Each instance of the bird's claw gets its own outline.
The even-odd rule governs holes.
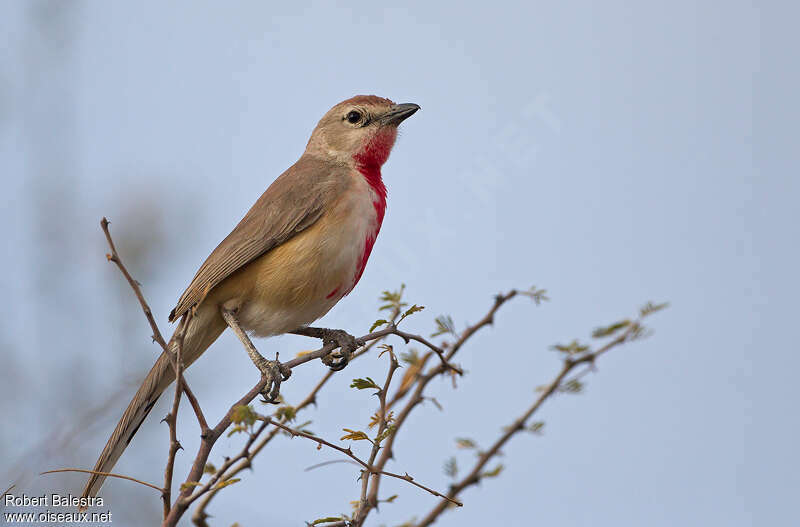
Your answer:
[[[280,393],[280,388],[281,382],[287,380],[291,375],[291,369],[278,361],[276,356],[276,360],[270,360],[264,359],[257,364],[258,369],[261,371],[262,377],[268,379],[265,385],[261,392],[262,398],[262,402],[266,404],[277,404]]]
[[[352,353],[360,347],[365,345],[364,341],[356,338],[342,330],[332,330],[327,330],[327,334],[323,338],[323,345],[333,344],[337,345],[339,349],[328,354],[320,360],[333,371],[340,371],[346,367],[349,362]]]

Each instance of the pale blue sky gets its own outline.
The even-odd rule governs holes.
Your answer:
[[[418,3],[390,9],[371,1],[352,5],[182,2],[71,2],[60,8],[19,1],[0,6],[0,25],[6,44],[0,52],[0,170],[6,190],[0,218],[7,256],[0,265],[0,287],[6,293],[0,335],[5,368],[0,474],[8,474],[35,440],[75,424],[60,420],[60,400],[91,409],[114,383],[143,375],[155,355],[145,323],[115,270],[105,263],[98,219],[109,215],[124,257],[126,231],[157,250],[133,267],[166,333],[166,315],[198,266],[272,180],[299,156],[316,121],[333,104],[356,93],[372,93],[423,106],[406,124],[383,174],[390,193],[387,216],[363,280],[322,323],[362,333],[374,319],[379,291],[406,282],[409,299],[429,308],[409,321],[409,329],[428,332],[436,315],[449,312],[460,326],[483,315],[495,292],[534,284],[547,288],[553,301],[539,308],[522,301],[512,304],[459,357],[470,373],[455,392],[442,382],[433,391],[447,409],[420,408],[398,443],[395,467],[434,487],[447,487],[441,464],[453,452],[453,437],[470,436],[486,445],[534,399],[533,387],[548,381],[559,366],[549,344],[588,336],[593,327],[630,315],[647,299],[673,304],[651,320],[655,336],[602,359],[585,395],[558,398],[544,407],[545,435],[517,437],[505,451],[505,473],[464,493],[465,508],[442,516],[439,525],[688,526],[796,525],[800,462],[796,380],[800,362],[796,341],[800,228],[797,138],[800,85],[796,6],[787,2],[695,2]],[[354,468],[341,464],[303,473],[305,466],[337,457],[298,440],[277,442],[242,483],[219,496],[211,510],[223,525],[302,525],[302,521],[347,510],[358,494]],[[187,376],[212,416],[221,412],[258,377],[237,342],[226,334]],[[336,438],[340,427],[363,424],[374,403],[346,386],[355,375],[381,375],[385,362],[368,358],[339,375],[318,409],[308,413],[316,433]],[[165,455],[166,429],[155,417],[168,411],[161,405],[116,468],[158,482]],[[52,463],[91,466],[133,389],[132,385],[95,425],[77,432],[76,448],[63,449],[30,470],[52,468]],[[436,500],[408,486],[389,484],[384,489],[401,497],[371,517],[371,525],[395,525],[428,511]],[[119,525],[137,524],[121,503],[128,494],[151,500],[149,514],[158,515],[161,506],[147,489],[111,481],[104,490],[119,512]],[[301,397],[322,369],[317,365],[298,371],[283,390],[290,401]],[[264,352],[291,355],[310,343],[286,337],[256,343]],[[46,482],[77,491],[84,478],[72,474]],[[182,441],[190,453],[196,443],[189,413]],[[238,440],[221,443],[217,457],[237,451]],[[185,470],[191,456],[180,454],[178,470]]]

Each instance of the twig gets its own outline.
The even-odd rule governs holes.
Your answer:
[[[251,433],[243,449],[234,457],[226,460],[213,476],[188,499],[189,505],[211,490],[219,490],[219,488],[214,489],[218,482],[222,479],[225,472],[236,463],[240,460],[244,459],[251,460],[254,454],[250,450],[251,446],[266,428],[269,423],[265,420],[255,431]],[[225,478],[226,481],[231,478]]]
[[[132,277],[122,262],[117,252],[108,227],[110,223],[104,216],[100,224],[112,253],[106,255],[108,260],[115,263],[129,283],[136,295],[153,332],[152,339],[160,345],[163,350],[167,351],[167,345],[159,330],[157,325],[153,317],[152,312],[142,293],[139,283]]]
[[[210,430],[202,436],[201,446],[198,452],[181,496],[172,507],[164,525],[175,525],[188,507],[200,495],[192,496],[194,483],[199,481],[204,467],[214,443],[230,424],[230,417],[236,406],[249,404],[263,388],[268,380],[263,377],[251,391],[232,406],[226,416],[215,428]],[[325,356],[338,347],[335,343],[330,343],[315,351],[310,352],[281,364],[283,368],[292,369],[300,365]],[[392,326],[365,335],[359,339],[368,343],[397,333],[397,328],[392,323]],[[194,516],[195,523],[203,522],[204,513]],[[446,361],[439,366],[444,372],[448,369]],[[388,473],[384,473],[392,477],[404,479],[406,477]],[[426,340],[419,336],[413,335],[414,339],[420,342]],[[412,483],[428,490],[415,482]]]
[[[117,251],[108,227],[110,223],[104,216],[100,223],[110,249],[111,253],[105,254],[108,260],[115,263],[126,279],[134,292],[153,331],[152,340],[158,343],[161,347],[163,351],[168,352],[168,346],[161,334],[155,321],[150,308],[141,290],[139,282],[132,278]],[[194,411],[202,428],[207,428],[203,414],[196,398],[181,375],[180,377],[182,389],[191,403]],[[173,367],[177,367],[173,358]]]
[[[164,491],[162,495],[163,509],[163,516],[165,520],[171,507],[171,494],[175,460],[177,452],[183,448],[177,438],[177,418],[181,396],[184,387],[183,376],[182,350],[186,331],[192,316],[191,309],[183,316],[173,339],[175,343],[175,354],[173,364],[176,375],[173,403],[171,411],[164,419],[168,424],[169,432],[169,449],[167,462],[165,468]],[[197,420],[204,420],[201,410]]]
[[[376,438],[380,438],[388,427],[386,398],[394,373],[399,366],[393,351],[389,348],[389,367],[384,385],[378,394],[379,398],[379,420]],[[377,496],[374,497],[374,501],[368,501],[368,491],[370,480],[375,485],[375,480],[381,476],[375,472],[371,476],[365,472],[362,472],[362,480],[361,491],[358,510],[354,516],[354,524],[357,527],[363,524],[370,509],[377,506]],[[380,448],[380,441],[377,440],[373,442],[368,462],[368,466],[373,466]]]
[[[429,382],[438,375],[444,373],[448,370],[442,363],[434,367],[427,373],[418,377],[414,391],[405,405],[394,419],[395,432],[388,437],[383,445],[383,449],[376,464],[377,470],[383,470],[388,462],[393,456],[393,445],[399,431],[412,411],[425,400],[423,393]],[[454,344],[448,348],[448,353],[444,356],[448,362],[471,337],[480,329],[493,323],[494,316],[499,308],[518,294],[517,290],[512,290],[507,293],[497,295],[492,306],[484,317],[474,324],[468,327]],[[367,502],[376,504],[381,480],[377,479],[372,484]],[[410,385],[406,390],[399,392],[394,396],[389,404],[390,408],[400,400],[411,389]]]
[[[206,420],[198,401],[188,386],[181,370],[180,379],[180,384],[183,392],[187,397],[192,407],[201,430],[201,434],[209,428]]]
[[[546,400],[558,391],[571,371],[582,364],[592,364],[601,355],[633,338],[640,327],[638,322],[630,325],[626,331],[594,352],[590,352],[576,358],[568,357],[564,361],[561,369],[553,381],[546,386],[530,408],[511,424],[500,437],[494,442],[490,448],[481,454],[470,472],[458,482],[450,486],[449,497],[454,498],[467,487],[478,484],[482,477],[482,471],[492,458],[498,455],[501,449],[513,436],[521,431],[525,430],[527,421],[536,413]],[[442,501],[435,506],[415,527],[426,527],[431,524],[448,508],[448,502]]]
[[[392,324],[389,328],[394,330],[392,334],[399,336],[408,344],[411,340],[421,343],[436,353],[440,360],[442,365],[447,369],[451,370],[459,375],[463,375],[463,370],[451,364],[447,359],[445,355],[445,351],[441,348],[433,344],[426,339],[418,335],[412,334],[399,330],[396,325]]]
[[[335,460],[331,460],[318,463],[305,468],[303,472],[309,472],[316,469],[327,466],[335,464],[355,464],[352,460],[338,459]]]
[[[42,472],[40,475],[65,472],[75,472],[100,475],[107,477],[113,477],[127,480],[135,482],[151,488],[160,492],[163,493],[164,489],[153,484],[148,483],[132,477],[114,473],[74,468],[66,468],[62,469],[58,469]]]
[[[441,497],[449,502],[458,506],[463,506],[463,504],[457,500],[448,497],[430,488],[416,482],[413,477],[406,473],[402,475],[377,469],[353,454],[351,449],[341,447],[323,439],[289,427],[284,425],[269,418],[266,418],[271,424],[280,428],[294,436],[300,436],[338,451],[344,454],[359,464],[370,474],[379,474],[399,479],[410,483],[428,492],[437,497]]]
[[[167,463],[165,470],[165,484],[162,490],[162,497],[165,519],[170,509],[172,479],[176,453],[182,447],[177,440],[176,424],[177,412],[180,401],[180,394],[185,392],[195,413],[202,431],[207,430],[208,426],[199,403],[183,377],[183,369],[181,355],[181,351],[185,334],[192,316],[191,312],[184,316],[172,339],[175,343],[175,354],[171,353],[155,321],[150,308],[141,290],[140,284],[129,273],[117,251],[109,230],[109,221],[104,216],[100,223],[111,252],[105,256],[108,260],[115,263],[132,288],[153,331],[152,339],[160,345],[164,352],[168,354],[176,373],[176,386],[172,409],[165,419],[169,427],[170,445]]]
[[[212,448],[221,435],[231,424],[232,415],[237,406],[244,406],[249,404],[263,389],[269,379],[263,376],[255,386],[232,406],[216,426],[212,429],[208,429],[201,434],[201,444],[185,483],[179,496],[175,501],[168,515],[163,524],[165,526],[175,526],[193,500],[190,497],[194,489],[194,483],[199,482]]]
[[[280,432],[280,428],[274,428],[267,436],[261,439],[251,451],[249,459],[243,459],[226,474],[221,466],[217,473],[223,482],[234,477],[243,470],[252,467],[252,459]],[[194,510],[191,521],[198,527],[203,527],[207,525],[205,521],[208,515],[205,511],[220,488],[212,488],[203,498]],[[316,399],[319,392],[333,376],[335,372],[328,370],[307,396],[298,404],[294,406],[295,414],[311,405],[316,405]],[[385,337],[381,337],[369,342],[350,358],[350,362],[367,353]],[[394,323],[400,313],[399,309],[395,308],[390,318],[390,323]],[[282,422],[287,422],[284,417]]]
[[[397,335],[404,339],[413,340],[424,344],[429,347],[434,351],[444,351],[429,342],[421,336],[400,331],[393,323],[389,327],[369,333],[357,339],[367,342],[371,341],[391,335]],[[330,343],[314,351],[309,352],[281,364],[292,369],[300,365],[325,356],[338,347],[336,343]],[[449,369],[459,373],[460,369],[450,364],[447,359],[453,355],[452,351],[446,355],[441,367],[445,369]]]

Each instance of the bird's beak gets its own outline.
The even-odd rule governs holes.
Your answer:
[[[381,124],[385,125],[389,124],[398,125],[421,108],[418,104],[410,103],[394,104],[387,113],[380,117]]]

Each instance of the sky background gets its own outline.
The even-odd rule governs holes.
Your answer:
[[[354,4],[234,2],[52,2],[16,0],[0,3],[0,172],[3,184],[0,337],[0,477],[28,493],[81,491],[83,475],[34,476],[41,470],[66,466],[90,467],[158,350],[130,291],[115,268],[107,263],[99,219],[108,215],[120,253],[143,288],[164,333],[171,332],[165,318],[199,265],[270,183],[299,157],[317,120],[335,103],[361,92],[419,104],[423,109],[402,125],[400,138],[383,172],[390,196],[387,217],[359,287],[318,324],[364,334],[376,317],[380,291],[406,283],[408,300],[427,308],[407,321],[407,330],[430,334],[435,316],[449,313],[460,328],[482,317],[497,292],[536,285],[547,289],[551,301],[539,307],[516,299],[458,355],[468,373],[455,391],[444,381],[431,386],[444,411],[429,404],[417,410],[398,440],[390,470],[407,471],[432,488],[448,487],[441,465],[455,452],[453,438],[467,436],[486,446],[533,402],[536,386],[550,381],[560,366],[550,344],[588,338],[593,328],[634,314],[645,301],[669,301],[672,307],[649,320],[655,335],[602,358],[583,395],[556,397],[543,407],[544,436],[517,435],[504,451],[505,472],[463,493],[464,508],[442,515],[439,525],[694,526],[797,525],[800,487],[800,428],[796,384],[800,363],[796,334],[800,257],[798,123],[800,119],[797,5],[789,2],[445,2],[383,7],[372,1]],[[219,525],[292,525],[345,511],[358,494],[357,469],[341,463],[304,473],[306,466],[339,457],[301,440],[280,439],[255,460],[255,471],[217,497],[209,510]],[[186,376],[212,420],[255,383],[258,376],[238,342],[227,332]],[[354,376],[382,377],[386,361],[370,355],[347,368],[326,389],[318,407],[302,415],[322,437],[338,438],[342,427],[364,427],[375,400],[347,388]],[[115,469],[154,483],[162,481],[167,439],[164,397]],[[119,525],[152,525],[162,506],[150,489],[122,481],[108,481],[103,491]],[[381,491],[401,496],[369,517],[369,525],[395,525],[426,514],[437,500],[412,486],[385,482]],[[183,404],[177,474],[182,478],[197,446],[196,424]],[[316,363],[298,369],[282,390],[288,401],[298,401],[325,370]],[[290,356],[317,343],[297,336],[255,341],[264,354]],[[242,437],[221,440],[210,461],[238,452]],[[471,455],[456,453],[463,469]]]

